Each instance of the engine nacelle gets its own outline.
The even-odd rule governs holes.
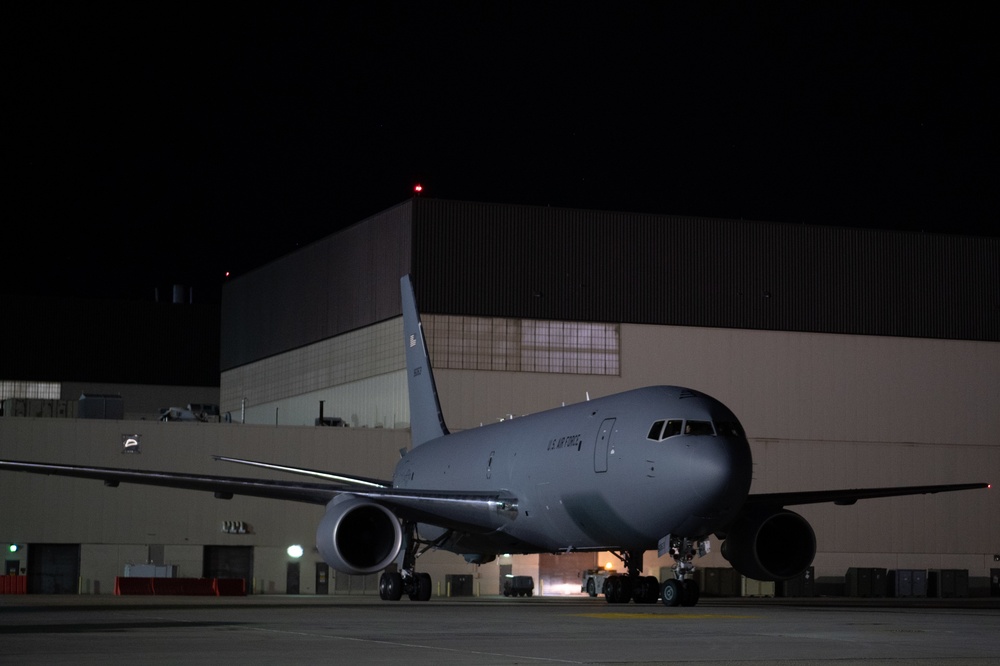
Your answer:
[[[354,497],[330,503],[326,513],[317,528],[316,537],[317,548],[324,561],[338,571],[349,574],[360,575],[375,573],[385,568],[396,558],[402,543],[402,531],[399,520],[389,509],[370,501]]]
[[[786,580],[798,576],[811,564],[816,552],[816,541],[813,529],[803,517],[784,508],[776,511],[751,513],[742,516],[733,524],[722,546],[722,554],[739,573],[756,580],[771,581]]]

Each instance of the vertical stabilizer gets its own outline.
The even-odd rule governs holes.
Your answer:
[[[424,442],[449,434],[443,418],[420,320],[410,275],[401,277],[400,283],[409,398],[412,446],[416,447]]]

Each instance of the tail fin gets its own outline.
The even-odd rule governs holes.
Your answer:
[[[410,410],[410,418],[412,446],[417,446],[427,441],[449,434],[443,418],[421,324],[410,275],[405,275],[400,279]]]

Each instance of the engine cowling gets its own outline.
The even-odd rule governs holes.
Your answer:
[[[354,497],[331,503],[317,528],[316,539],[318,551],[326,563],[340,572],[356,575],[375,573],[385,568],[396,558],[402,543],[402,532],[399,520],[389,509],[370,501]]]
[[[809,523],[801,516],[785,509],[757,512],[743,515],[733,524],[722,546],[722,554],[738,572],[750,578],[763,581],[778,581],[793,578],[802,573],[812,562],[816,552],[815,534]]]

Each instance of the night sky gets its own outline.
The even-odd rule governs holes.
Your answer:
[[[47,297],[82,296],[146,299],[176,282],[195,288],[195,300],[216,301],[227,270],[239,275],[408,198],[419,181],[428,197],[993,236],[1000,235],[997,120],[1000,116],[1000,47],[989,3],[836,2],[401,2],[161,3],[35,2],[5,4],[5,200],[1,293]]]

